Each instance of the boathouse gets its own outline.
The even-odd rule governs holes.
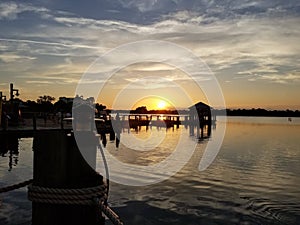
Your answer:
[[[200,125],[201,126],[205,125],[209,125],[211,124],[212,116],[211,111],[211,107],[208,105],[202,102],[199,102],[194,105],[190,107],[189,108],[189,113],[190,121],[199,121]]]
[[[206,131],[207,137],[209,137],[211,133],[212,118],[212,114],[211,112],[212,108],[208,105],[202,102],[199,102],[194,105],[190,107],[189,108],[189,119],[188,123],[190,127],[190,135],[194,136],[194,129],[196,129],[197,135],[198,137],[203,138],[204,136],[204,130]]]

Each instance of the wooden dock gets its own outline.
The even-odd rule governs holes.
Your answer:
[[[0,137],[3,138],[8,137],[6,136],[12,137],[23,138],[27,138],[34,137],[36,134],[41,133],[46,133],[50,131],[54,131],[53,132],[61,130],[63,130],[59,128],[54,128],[52,129],[41,129],[37,130],[29,129],[16,129],[0,130]],[[71,132],[72,129],[63,129],[64,130]]]

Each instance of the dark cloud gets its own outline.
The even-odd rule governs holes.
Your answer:
[[[34,0],[29,4],[36,7],[42,7],[50,10],[60,12],[58,11],[68,12],[78,17],[90,18],[100,20],[119,20],[131,23],[140,24],[151,24],[159,21],[163,16],[181,11],[188,11],[193,12],[211,19],[212,22],[214,18],[222,19],[235,18],[243,15],[264,16],[271,16],[275,13],[276,15],[280,14],[293,14],[300,15],[300,1],[272,0],[263,1],[243,0],[167,0],[92,0],[90,1],[74,0],[72,2],[64,0],[53,0],[49,1],[41,0]],[[17,3],[24,4],[24,1],[18,0]],[[9,1],[3,1],[3,3],[9,3]],[[208,18],[205,22],[209,22]]]

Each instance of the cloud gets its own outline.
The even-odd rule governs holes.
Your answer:
[[[45,15],[49,10],[43,7],[39,7],[33,6],[29,4],[23,4],[12,2],[3,2],[1,3],[0,4],[0,20],[3,19],[13,20],[17,19],[19,14],[25,12],[31,12],[46,16]]]
[[[77,44],[67,43],[44,41],[39,41],[23,39],[14,39],[4,38],[0,38],[0,43],[1,41],[6,42],[10,42],[25,43],[38,45],[42,45],[57,46],[68,48],[79,48],[96,49],[101,49],[101,47],[85,45]]]
[[[129,78],[125,78],[125,80],[129,83],[125,86],[121,86],[123,90],[124,89],[132,89],[143,90],[158,89],[167,87],[170,88],[174,87],[175,88],[179,86],[177,84],[172,81],[163,77],[152,76],[149,76],[145,77],[141,77],[139,78],[135,77]]]
[[[1,81],[0,86],[8,86],[10,84],[8,83],[2,82]]]
[[[25,34],[21,34],[20,39],[4,38],[0,39],[3,43],[16,43],[21,56],[22,51],[30,52],[30,57],[36,58],[41,55],[62,57],[63,62],[66,57],[78,57],[85,62],[88,57],[94,58],[112,48],[127,42],[143,39],[169,40],[190,49],[197,55],[206,61],[217,74],[229,69],[235,70],[235,75],[259,74],[278,71],[276,68],[285,65],[295,66],[293,58],[299,57],[300,51],[298,43],[299,32],[298,25],[299,19],[290,15],[284,18],[270,17],[255,17],[246,15],[235,18],[217,19],[211,20],[209,13],[202,13],[184,10],[161,16],[159,21],[148,25],[136,24],[123,21],[109,20],[100,20],[88,18],[77,17],[72,14],[59,14],[52,11],[52,16],[47,19],[55,23],[49,23],[44,27]],[[242,66],[250,62],[257,66],[251,69]],[[159,68],[144,68],[140,70],[159,70]],[[24,49],[19,49],[21,44]],[[240,8],[249,6],[246,4]]]
[[[28,56],[13,54],[14,53],[5,54],[1,53],[3,54],[0,54],[0,60],[1,60],[6,63],[16,62],[17,61],[32,60],[36,59],[37,58]]]
[[[157,8],[159,1],[157,0],[146,0],[148,1],[140,0],[119,0],[123,7],[127,8],[131,8],[133,7],[137,9],[141,12],[146,12],[151,11]]]
[[[77,17],[62,17],[58,16],[53,18],[53,20],[59,23],[63,24],[68,27],[74,27],[86,29],[89,29],[90,31],[97,30],[101,29],[101,32],[111,32],[118,31],[137,33],[149,32],[151,31],[151,27],[145,26],[140,26],[136,24],[130,23],[124,21],[106,20],[98,20],[89,18]]]
[[[23,81],[27,84],[36,84],[48,86],[49,85],[63,85],[74,84],[78,84],[80,77],[81,74],[71,73],[70,72],[67,76],[65,73],[57,73],[51,74],[46,72],[43,74],[38,74],[34,72],[24,75],[20,75],[16,77],[20,80],[25,80]]]
[[[29,84],[54,84],[55,82],[47,80],[27,80],[26,83]]]
[[[111,3],[102,0],[103,8],[99,9],[87,10],[94,5],[90,4],[83,9],[75,9],[76,3],[66,6],[65,2],[47,4],[48,8],[40,7],[26,3],[5,2],[0,4],[0,65],[2,77],[24,81],[28,86],[36,84],[42,86],[41,90],[48,88],[52,91],[53,87],[60,88],[63,92],[67,86],[75,88],[85,70],[100,56],[120,45],[146,39],[170,41],[191,50],[194,54],[207,63],[221,83],[226,81],[235,86],[235,90],[240,90],[240,83],[254,85],[251,81],[266,85],[279,83],[288,88],[294,83],[299,84],[300,59],[299,30],[299,3],[292,3],[280,0],[276,1],[231,1],[208,0],[188,1],[177,0],[153,1],[122,0]],[[129,83],[134,83],[129,88],[136,89],[171,88],[170,81],[188,88],[190,78],[182,74],[174,67],[162,64],[142,65],[123,69],[122,75],[114,77],[107,82],[108,86],[118,89]],[[145,84],[134,82],[139,79],[152,74],[166,78],[169,82],[158,82],[154,79]],[[206,82],[209,77],[195,70],[194,79],[199,82]],[[103,73],[111,70],[114,61],[109,61],[98,70]],[[101,78],[97,80],[87,80],[85,84],[90,85],[103,82]],[[123,54],[117,60],[122,62],[128,60],[128,55]],[[171,57],[173,52],[167,52]],[[87,14],[81,13],[86,10]]]
[[[3,19],[5,18],[10,19],[15,19],[17,18],[17,14],[21,11],[17,9],[19,8],[18,7],[17,4],[16,4],[12,2],[10,3],[0,3],[0,18]]]
[[[296,73],[280,74],[268,74],[262,75],[258,77],[257,78],[257,79],[262,80],[267,80],[274,83],[285,84],[291,84],[296,82],[299,83],[300,81],[300,73],[294,72]]]
[[[174,67],[166,64],[155,62],[146,62],[142,63],[138,63],[134,65],[133,65],[129,68],[125,69],[129,72],[154,72],[167,71],[171,71],[177,69]]]

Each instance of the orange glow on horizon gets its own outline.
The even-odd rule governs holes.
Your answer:
[[[166,99],[156,96],[151,96],[139,100],[130,108],[132,109],[136,109],[137,107],[146,106],[147,108],[147,110],[165,110],[174,109],[174,106]]]

